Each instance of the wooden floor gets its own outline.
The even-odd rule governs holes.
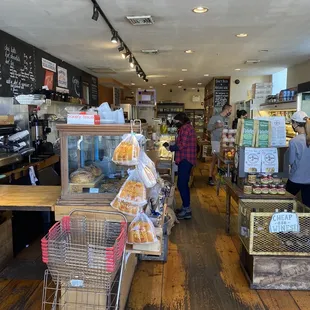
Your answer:
[[[240,246],[239,240],[235,233],[228,237],[224,231],[225,197],[223,190],[217,198],[215,189],[206,185],[208,169],[206,164],[201,164],[195,170],[195,179],[192,191],[192,198],[193,220],[185,221],[174,227],[170,237],[168,261],[166,264],[155,262],[141,262],[138,266],[134,279],[128,303],[128,310],[186,310],[214,310],[255,309],[286,310],[310,310],[310,292],[284,291],[260,291],[250,290],[247,282],[240,268],[238,253]],[[41,310],[42,281],[0,279],[0,310]],[[236,216],[234,216],[232,226],[236,229]],[[234,214],[236,215],[236,208],[234,204]]]

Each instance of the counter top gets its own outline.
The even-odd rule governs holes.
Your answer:
[[[60,196],[61,190],[61,186],[37,186],[5,185],[0,185],[0,210],[23,211],[53,211],[55,206],[56,202]]]

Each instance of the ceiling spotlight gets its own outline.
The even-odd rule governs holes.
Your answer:
[[[187,54],[191,54],[195,52],[194,51],[190,49],[188,50],[183,51]]]
[[[264,50],[259,50],[259,52],[269,52],[269,50],[267,49],[262,49]]]
[[[164,86],[168,85],[164,83],[165,84],[161,84]]]
[[[189,70],[187,69],[182,69],[182,72],[187,72]]]
[[[127,49],[126,52],[122,53],[122,58],[124,59],[128,58],[131,54]]]
[[[134,84],[136,83],[131,83],[132,86],[136,85]]]
[[[204,74],[205,77],[208,77],[210,75],[208,74]]]
[[[99,17],[99,13],[98,10],[94,4],[93,8],[93,12],[92,19],[95,21],[97,21]]]
[[[240,68],[236,68],[235,71],[240,71],[241,69]]]
[[[112,36],[111,41],[113,44],[117,44],[118,43],[118,39],[117,32],[113,30],[112,32]]]
[[[192,88],[192,90],[195,90],[195,88]]]
[[[182,88],[182,86],[178,86],[178,88]]]
[[[130,54],[129,60],[129,64],[131,68],[134,68],[135,64],[132,56]]]
[[[148,87],[152,89],[153,87],[154,86],[150,86]]]
[[[202,85],[202,83],[197,83],[198,85]]]
[[[206,7],[199,6],[194,8],[193,7],[192,12],[199,14],[200,14],[208,12],[209,9]]]
[[[118,46],[118,51],[121,52],[125,49],[124,46],[123,42],[122,41],[119,47]]]
[[[185,80],[179,80],[179,82],[183,82]]]
[[[248,36],[248,34],[244,33],[239,33],[241,34],[236,34],[236,37],[240,38],[244,38]]]

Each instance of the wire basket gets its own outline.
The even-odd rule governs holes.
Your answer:
[[[63,284],[76,287],[103,289],[110,289],[112,283],[121,263],[127,237],[127,225],[126,220],[119,222],[105,219],[91,218],[84,216],[65,216],[49,230],[49,233],[41,240],[42,252],[42,259],[47,265],[54,282],[60,279]]]
[[[303,256],[310,256],[310,209],[302,204],[293,200],[241,200],[239,204],[238,223],[240,239],[250,255],[280,255]],[[294,211],[298,215],[300,227],[300,233],[269,233],[269,225],[276,209],[280,212],[287,210],[287,212]]]

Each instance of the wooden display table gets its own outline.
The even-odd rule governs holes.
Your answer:
[[[240,199],[260,199],[269,200],[269,199],[273,200],[279,198],[277,199],[286,200],[295,200],[295,196],[294,196],[287,192],[286,193],[285,195],[267,195],[245,194],[241,188],[237,186],[237,184],[232,183],[230,178],[226,177],[224,179],[226,195],[226,233],[229,234],[230,232],[230,226],[231,204],[231,196],[238,205]]]

